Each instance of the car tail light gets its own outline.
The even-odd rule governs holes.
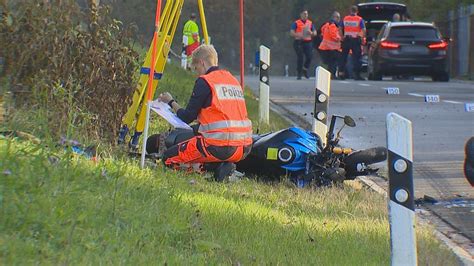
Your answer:
[[[398,49],[400,46],[400,44],[392,42],[386,41],[382,41],[380,44],[381,48],[386,49]]]
[[[428,46],[429,49],[438,50],[446,50],[448,46],[448,43],[444,41],[437,43],[433,43],[429,45]]]

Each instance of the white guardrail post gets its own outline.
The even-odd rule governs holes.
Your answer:
[[[181,57],[181,66],[183,69],[187,69],[187,61],[186,48],[188,41],[188,37],[184,35],[183,34],[182,47],[183,47]]]
[[[388,202],[391,242],[391,265],[396,266],[417,265],[417,254],[415,230],[414,196],[413,175],[413,149],[412,126],[411,121],[395,113],[389,113],[386,120],[387,126],[388,167],[389,171],[389,204]]]
[[[312,129],[321,139],[324,147],[327,143],[328,123],[328,114],[330,91],[331,75],[329,71],[320,66],[316,67],[315,75],[316,79],[315,84],[315,104],[314,108]]]
[[[269,124],[269,97],[270,91],[269,80],[270,58],[270,49],[262,45],[259,47],[260,53],[260,60],[259,74],[260,78],[259,101],[259,121],[262,123]]]

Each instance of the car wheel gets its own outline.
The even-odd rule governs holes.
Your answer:
[[[382,80],[382,75],[377,72],[375,67],[373,67],[373,70],[368,73],[368,79],[371,80],[378,80],[378,81]]]
[[[435,81],[448,82],[450,79],[449,73],[445,72],[441,72],[443,73],[440,73],[432,75],[432,81]]]
[[[370,71],[368,74],[368,80],[374,80],[373,75],[372,71],[371,73]]]
[[[376,68],[374,68],[373,75],[373,80],[380,81],[382,80],[382,74],[381,76],[380,72],[378,72]]]
[[[450,78],[450,77],[449,73],[445,72],[443,72],[439,77],[439,81],[444,82],[448,82]]]

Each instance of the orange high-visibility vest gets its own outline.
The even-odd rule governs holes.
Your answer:
[[[303,36],[303,41],[311,41],[312,39],[311,33],[312,31],[312,24],[311,20],[307,19],[304,23],[300,18],[299,20],[295,21],[296,25],[296,28],[295,33],[299,33],[302,32]]]
[[[338,27],[334,23],[328,22],[327,23],[323,25],[321,29],[322,37],[322,41],[319,47],[320,50],[340,50],[341,48],[341,38]]]
[[[360,25],[363,20],[360,16],[356,15],[349,15],[344,17],[343,21],[344,27],[344,36],[357,37],[363,37],[362,34],[363,34],[362,29]]]
[[[244,146],[252,144],[252,124],[248,117],[244,97],[244,93],[239,83],[232,74],[225,70],[215,70],[205,75],[199,76],[207,82],[211,90],[212,96],[211,105],[201,110],[198,115],[198,121],[200,124],[198,131],[204,137],[206,144],[218,146]]]

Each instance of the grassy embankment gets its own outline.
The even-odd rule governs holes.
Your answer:
[[[0,264],[31,264],[35,263],[60,264],[206,264],[363,265],[388,265],[390,256],[389,231],[385,199],[370,191],[350,186],[315,190],[294,188],[290,183],[266,184],[246,179],[236,183],[210,183],[202,177],[157,168],[139,169],[137,161],[116,155],[105,156],[96,163],[45,143],[37,145],[24,141],[0,138]],[[439,245],[427,228],[418,228],[419,262],[423,265],[451,265],[455,263],[453,255]],[[160,89],[171,91],[181,103],[185,102],[193,83],[192,76],[174,67],[169,67]],[[5,123],[1,127],[15,128],[39,133],[40,123],[23,118],[19,119],[17,114],[16,120]],[[259,130],[277,129],[287,125],[282,119],[272,113],[270,126]],[[250,116],[255,122],[258,108],[257,102],[247,93]],[[165,129],[167,125],[155,117],[152,132]],[[109,155],[113,149],[103,147]]]

